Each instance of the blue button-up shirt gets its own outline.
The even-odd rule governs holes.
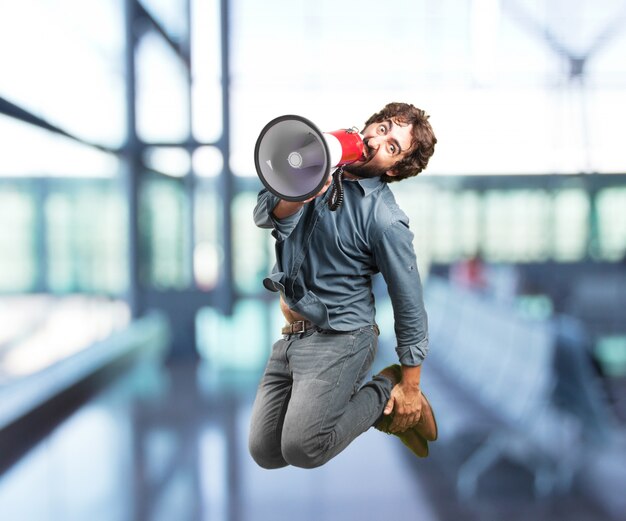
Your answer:
[[[335,212],[330,211],[327,203],[330,191],[306,204],[296,214],[280,220],[273,217],[272,212],[280,199],[264,189],[259,193],[254,215],[256,226],[270,228],[275,239],[276,263],[271,275],[264,280],[265,288],[274,291],[280,291],[289,307],[322,328],[340,331],[348,331],[375,324],[375,312],[372,277],[380,271],[386,283],[393,307],[398,356],[401,363],[410,366],[420,365],[428,350],[427,318],[423,302],[423,293],[407,217],[398,206],[389,187],[377,177],[355,181],[344,180],[344,204]]]

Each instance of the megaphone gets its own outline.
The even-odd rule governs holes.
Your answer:
[[[255,148],[255,165],[258,176],[269,191],[284,200],[291,201],[302,201],[312,197],[320,191],[331,173],[331,169],[354,162],[364,157],[364,144],[362,138],[356,129],[344,129],[325,133],[320,131],[317,126],[307,119],[296,115],[285,115],[274,119],[265,126],[258,137]]]

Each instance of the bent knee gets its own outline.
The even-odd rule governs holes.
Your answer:
[[[282,448],[282,454],[286,462],[291,465],[302,468],[309,469],[320,467],[327,462],[329,458],[326,451],[314,440],[301,440],[293,439],[283,439]]]
[[[285,467],[287,463],[279,450],[273,450],[264,444],[262,443],[257,443],[250,440],[249,445],[249,452],[253,460],[261,467],[270,470]]]

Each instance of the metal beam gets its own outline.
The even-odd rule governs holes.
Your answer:
[[[121,151],[117,149],[112,148],[86,140],[67,131],[58,126],[53,124],[29,111],[11,102],[5,98],[0,97],[0,113],[21,121],[63,136],[87,146],[95,148],[105,152],[117,154]]]
[[[136,19],[146,21],[164,40],[169,47],[177,54],[188,70],[190,69],[190,58],[187,45],[182,45],[171,37],[167,31],[138,0],[135,0],[136,6]]]
[[[218,146],[224,157],[224,165],[222,173],[218,181],[219,192],[222,202],[222,245],[224,254],[219,291],[220,309],[227,314],[232,314],[235,298],[233,264],[233,255],[232,220],[231,207],[235,192],[233,174],[230,168],[230,70],[230,21],[229,0],[221,0],[220,18],[221,32],[220,38],[221,50],[220,58],[221,62],[222,121],[222,136],[218,142]]]
[[[141,146],[137,134],[136,92],[135,51],[138,40],[138,36],[134,30],[138,14],[138,3],[134,0],[125,0],[125,57],[124,66],[125,70],[126,110],[126,142],[124,148],[125,170],[122,181],[124,197],[127,202],[127,226],[128,248],[127,252],[128,282],[127,300],[133,317],[137,317],[143,312],[141,297],[139,273],[140,269],[139,196],[139,178],[141,171]]]

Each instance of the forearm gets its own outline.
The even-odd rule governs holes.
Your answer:
[[[407,386],[413,389],[418,389],[420,385],[421,371],[421,365],[417,366],[410,366],[402,365],[402,383]]]
[[[272,211],[272,215],[275,219],[280,220],[291,216],[296,214],[303,206],[305,202],[294,202],[286,201],[281,199]]]

